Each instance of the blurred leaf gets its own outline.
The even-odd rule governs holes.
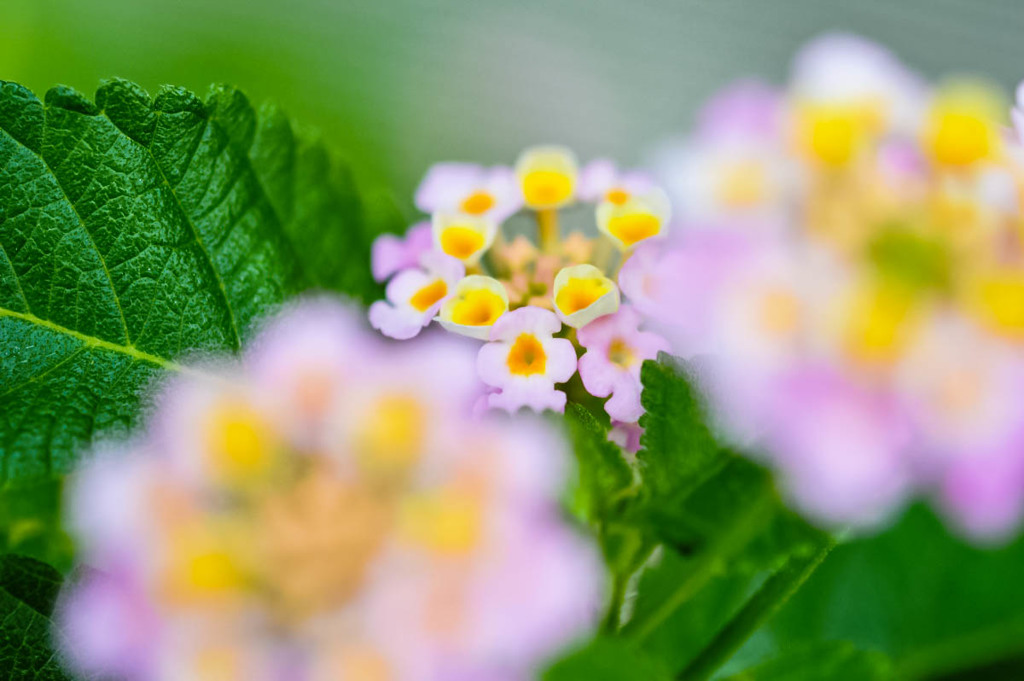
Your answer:
[[[883,533],[839,546],[765,630],[776,649],[789,650],[792,646],[820,640],[848,640],[860,648],[881,650],[892,658],[901,679],[931,679],[959,673],[948,678],[1017,678],[1004,669],[1019,669],[1024,652],[1024,580],[1020,579],[1024,558],[1024,538],[998,549],[977,549],[950,535],[941,521],[922,505],[909,510],[898,524]],[[990,675],[975,667],[995,669]]]
[[[701,664],[715,668],[769,615],[791,595],[792,589],[767,587],[777,579],[784,579],[791,561],[811,561],[811,571],[832,539],[787,510],[779,500],[770,472],[722,447],[711,431],[691,366],[662,354],[658,362],[646,361],[642,371],[645,433],[640,458],[643,483],[639,502],[631,511],[631,516],[665,544],[658,560],[648,565],[640,575],[631,618],[623,632],[675,672],[705,655]],[[705,654],[705,647],[714,643],[719,647]],[[766,592],[755,592],[764,581]],[[734,617],[748,618],[736,623]]]
[[[669,681],[671,675],[655,661],[650,659],[622,640],[606,637],[598,637],[584,647],[570,653],[552,665],[542,676],[543,681],[631,681],[641,679],[645,681]]]
[[[737,674],[726,677],[723,681],[885,681],[896,678],[891,663],[885,655],[876,651],[859,650],[850,642],[824,642],[789,649],[778,657]]]
[[[67,87],[50,90],[43,105],[29,90],[12,83],[0,83],[0,387],[0,486],[25,485],[65,473],[97,432],[122,430],[136,418],[140,389],[162,372],[178,368],[172,361],[188,351],[235,351],[246,341],[262,314],[309,286],[341,291],[366,300],[380,291],[369,275],[370,230],[348,171],[314,137],[297,132],[285,116],[271,104],[255,111],[240,91],[215,87],[205,103],[186,89],[167,87],[154,100],[129,82],[115,80],[100,87],[94,104]]]
[[[64,572],[72,567],[73,546],[70,537],[63,531],[61,513],[62,482],[58,480],[49,480],[40,483],[0,490],[0,553],[15,553],[42,561]]]
[[[2,555],[0,559],[0,667],[5,679],[32,679],[38,681],[63,680],[68,678],[61,669],[53,649],[51,614],[61,582],[60,574],[48,565],[32,559],[13,555]]]

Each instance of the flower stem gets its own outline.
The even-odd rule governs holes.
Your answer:
[[[815,551],[806,556],[791,557],[784,567],[767,580],[757,592],[704,649],[676,678],[682,681],[705,681],[741,647],[743,643],[791,597],[816,569],[830,552],[836,543],[832,536],[823,533]]]
[[[558,246],[560,239],[558,217],[558,211],[555,209],[539,209],[537,213],[539,244],[543,253],[548,254],[556,254],[558,250]]]
[[[620,574],[616,574],[613,579],[612,588],[608,610],[605,618],[602,624],[602,632],[609,634],[613,634],[618,630],[620,614],[623,604],[628,580],[628,576]]]

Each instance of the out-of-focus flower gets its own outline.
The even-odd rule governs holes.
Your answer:
[[[550,311],[533,307],[524,307],[504,315],[491,329],[489,343],[481,348],[477,363],[479,374],[484,383],[501,390],[488,396],[488,405],[514,412],[524,406],[538,412],[548,409],[563,411],[566,401],[566,394],[555,389],[555,384],[568,381],[576,371],[577,357],[572,342],[552,336],[562,328],[558,318]]]
[[[753,219],[779,221],[796,182],[785,155],[782,94],[759,81],[742,81],[718,94],[700,112],[698,126],[691,137],[665,144],[653,158],[655,172],[665,185],[675,203],[675,212],[685,223],[698,225],[707,220],[728,217],[748,222]]]
[[[607,201],[616,205],[622,205],[635,196],[645,194],[655,188],[652,178],[646,173],[639,171],[621,171],[610,159],[598,159],[587,164],[580,173],[578,194],[583,201],[598,202]]]
[[[922,146],[935,163],[960,168],[975,164],[980,161],[998,159],[1002,151],[1000,123],[1005,117],[1006,103],[994,87],[978,82],[964,81],[953,81],[942,88],[934,95],[922,132]]]
[[[573,347],[578,355],[581,350],[574,331],[567,331],[565,340],[554,338],[565,325],[576,331],[617,311],[622,298],[615,279],[619,270],[630,273],[626,280],[654,275],[658,243],[664,243],[672,213],[667,195],[644,172],[619,170],[611,160],[594,160],[580,171],[574,153],[561,146],[539,146],[523,150],[516,163],[513,179],[505,168],[489,169],[462,163],[444,163],[433,166],[417,192],[417,207],[432,212],[432,256],[460,259],[467,272],[456,282],[443,271],[422,267],[399,274],[388,288],[387,299],[371,306],[371,323],[385,334],[397,338],[412,337],[433,318],[448,331],[484,341],[513,343],[515,339],[496,338],[491,330],[505,328],[504,318],[524,319],[513,312],[528,309],[528,319],[544,319],[554,327],[540,334],[555,348]],[[530,386],[547,385],[528,394],[505,385],[521,385],[517,374],[490,373],[482,379],[494,389],[480,404],[513,410],[523,405],[536,409],[564,409],[566,395],[553,387],[570,377],[561,378],[562,364],[549,362],[547,374],[530,374]],[[594,223],[592,229],[571,229],[563,236],[559,210],[579,200],[594,202]],[[511,207],[531,209],[536,222],[536,239],[522,233],[505,235],[503,222]],[[638,304],[645,304],[650,292],[637,287]],[[649,248],[652,255],[634,258],[632,253]],[[492,197],[504,207],[500,212],[486,197]],[[490,357],[499,351],[493,347],[483,354]],[[510,181],[516,196],[507,196]],[[632,408],[634,421],[640,413]]]
[[[375,240],[372,247],[371,258],[372,272],[375,279],[380,282],[384,281],[397,272],[417,265],[423,253],[431,249],[433,244],[432,229],[430,222],[424,221],[412,226],[404,237],[387,234],[382,235]]]
[[[395,276],[389,283],[386,291],[387,301],[377,301],[370,307],[369,318],[372,326],[391,338],[404,340],[416,336],[423,327],[427,326],[464,276],[466,270],[458,260],[429,250],[421,259],[422,267],[404,270]]]
[[[579,342],[587,351],[579,360],[580,376],[588,392],[598,397],[611,397],[605,404],[605,410],[613,420],[625,423],[635,423],[643,412],[640,402],[641,389],[640,370],[644,359],[656,359],[658,352],[670,350],[667,340],[653,333],[640,331],[641,318],[637,312],[627,305],[622,305],[616,313],[603,317],[580,329],[578,333]]]
[[[791,88],[793,100],[794,133],[798,146],[811,160],[830,166],[841,166],[857,159],[884,135],[892,131],[905,131],[917,125],[922,103],[922,87],[918,78],[884,48],[854,35],[837,33],[824,35],[805,46],[794,59]]]
[[[517,187],[515,174],[511,168],[500,166],[488,168],[468,163],[440,163],[430,168],[417,190],[415,200],[417,208],[426,213],[460,213],[477,216],[485,216],[499,224],[518,211],[523,202]]]
[[[100,456],[70,484],[70,524],[93,570],[68,586],[57,608],[65,659],[76,673],[134,679],[362,679],[531,678],[547,657],[591,626],[601,594],[600,561],[595,551],[561,522],[556,503],[565,474],[563,443],[539,423],[519,420],[514,426],[468,417],[477,390],[471,352],[435,338],[416,348],[387,350],[356,326],[354,313],[328,301],[311,301],[287,313],[266,328],[239,365],[208,366],[173,379],[158,397],[152,427],[126,446],[128,456]]]
[[[728,89],[704,108],[692,137],[658,154],[661,177],[678,200],[680,220],[668,243],[642,245],[620,270],[619,285],[632,306],[683,355],[708,355],[709,377],[706,386],[718,424],[741,445],[756,448],[783,473],[783,484],[797,505],[825,522],[873,525],[883,521],[913,493],[933,494],[960,529],[980,537],[1005,537],[1021,522],[1024,413],[1014,398],[1024,380],[1024,252],[1021,248],[1022,146],[1001,128],[1007,115],[999,90],[978,80],[954,80],[933,89],[881,47],[852,35],[828,35],[812,42],[797,55],[788,87],[777,91],[747,83]],[[752,162],[746,179],[722,170],[740,160]]]

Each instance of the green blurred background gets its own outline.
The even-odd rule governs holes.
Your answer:
[[[122,75],[152,90],[168,82],[203,92],[212,81],[238,85],[258,99],[274,98],[302,121],[317,127],[350,158],[362,177],[389,184],[406,197],[426,167],[437,159],[509,160],[524,144],[560,140],[577,148],[584,157],[604,152],[632,163],[660,139],[686,126],[696,105],[721,84],[744,74],[781,80],[793,49],[812,34],[831,29],[853,30],[884,42],[925,73],[935,75],[954,70],[984,73],[1009,88],[1024,74],[1024,1],[1011,0],[521,0],[516,2],[389,0],[0,0],[0,79],[16,80],[40,92],[59,82],[92,94],[101,78]]]

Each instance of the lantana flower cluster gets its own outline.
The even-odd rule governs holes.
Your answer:
[[[1022,215],[1024,108],[1010,110],[998,89],[984,82],[960,79],[930,85],[881,47],[850,35],[830,35],[812,42],[796,56],[789,86],[782,90],[759,82],[742,82],[722,92],[703,108],[693,135],[665,146],[653,161],[678,210],[672,247],[642,248],[624,265],[619,284],[638,310],[659,323],[680,354],[703,357],[702,377],[723,430],[779,467],[793,499],[814,516],[830,522],[878,523],[915,492],[934,496],[960,528],[977,537],[1002,537],[1019,523],[1024,507],[1024,219]]]
[[[369,318],[374,327],[394,339],[412,338],[434,320],[448,331],[483,341],[477,360],[478,375],[487,388],[483,405],[513,412],[522,409],[563,411],[567,399],[561,387],[578,371],[584,388],[595,397],[609,398],[604,407],[613,421],[634,428],[642,412],[640,400],[640,365],[669,347],[663,338],[640,328],[642,317],[623,300],[616,281],[617,269],[637,247],[663,238],[671,216],[667,195],[642,173],[620,171],[611,161],[597,160],[580,169],[573,153],[562,147],[534,147],[522,152],[514,167],[485,167],[468,163],[440,163],[430,168],[415,194],[416,206],[431,218],[412,227],[404,237],[381,236],[373,246],[373,273],[378,280],[387,280],[386,299],[370,306]],[[580,201],[593,204],[591,223],[598,228],[563,232],[559,216]],[[526,234],[512,235],[505,222],[520,212],[532,213],[533,221]]]
[[[304,302],[266,327],[239,364],[194,367],[162,388],[147,430],[120,455],[101,456],[72,481],[69,521],[89,570],[71,584],[58,608],[64,655],[74,671],[106,678],[276,681],[532,678],[546,658],[588,628],[603,595],[598,553],[562,521],[556,500],[563,480],[563,442],[540,424],[518,419],[514,427],[468,416],[477,390],[472,358],[442,338],[396,350],[360,326],[360,314],[325,299]]]

